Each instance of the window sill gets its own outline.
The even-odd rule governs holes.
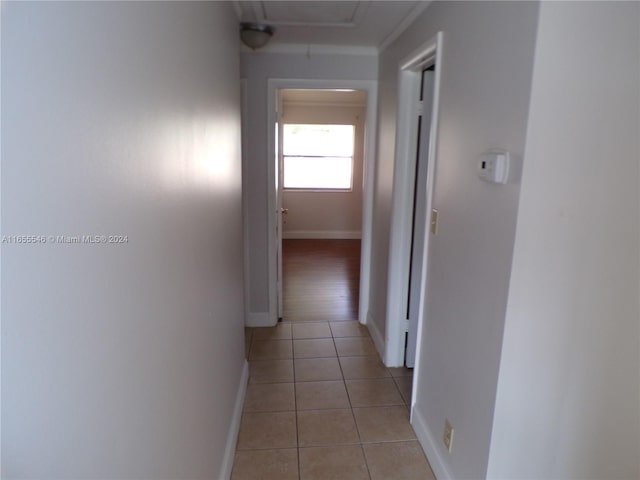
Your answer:
[[[298,193],[307,192],[314,192],[335,193],[349,193],[353,192],[353,188],[344,189],[334,188],[292,188],[283,188],[283,192],[294,192]]]

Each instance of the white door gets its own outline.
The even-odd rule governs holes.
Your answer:
[[[277,266],[277,307],[278,319],[282,319],[283,315],[283,288],[282,239],[283,215],[284,211],[282,205],[283,171],[283,129],[282,114],[283,108],[282,95],[280,90],[276,90],[276,104],[275,145],[275,158],[276,170],[275,174],[276,210],[276,234],[277,256],[276,262]]]
[[[428,160],[434,87],[434,69],[423,70],[420,98],[421,105],[418,123],[419,134],[415,168],[412,231],[409,270],[409,285],[407,303],[407,310],[408,328],[405,355],[405,366],[414,368],[416,354],[420,299],[422,289],[422,269],[425,252],[425,239],[427,232],[427,214],[426,209],[428,196],[427,185]]]

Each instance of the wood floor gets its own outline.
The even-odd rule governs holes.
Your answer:
[[[336,240],[284,239],[283,244],[283,322],[336,321],[350,321],[358,319],[360,260],[360,240]]]

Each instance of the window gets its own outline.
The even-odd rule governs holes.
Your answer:
[[[320,125],[298,124],[284,124],[283,129],[283,144],[284,176],[283,185],[285,189],[336,190],[350,190],[352,186],[354,142],[354,125]]]

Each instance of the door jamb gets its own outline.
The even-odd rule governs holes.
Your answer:
[[[249,298],[250,287],[249,256],[250,252],[248,231],[249,231],[248,221],[249,217],[248,204],[248,193],[246,188],[242,188],[243,235],[243,275],[244,297],[244,316],[246,324],[250,314],[250,296]],[[247,156],[248,148],[247,142],[248,122],[248,82],[247,78],[241,78],[240,82],[241,100],[241,152],[242,174],[243,179],[248,177],[248,160]]]
[[[385,343],[384,362],[386,366],[402,366],[404,362],[406,319],[406,301],[408,293],[409,253],[411,241],[411,227],[412,193],[405,185],[411,185],[415,169],[417,149],[417,126],[419,93],[422,70],[431,65],[436,64],[430,138],[428,153],[427,194],[426,214],[430,216],[431,212],[436,161],[438,118],[441,81],[443,32],[438,32],[434,37],[411,53],[400,62],[398,73],[398,112],[396,128],[395,162],[390,237],[387,295],[387,323]],[[424,317],[424,301],[427,284],[427,272],[429,233],[425,238],[425,253],[421,270],[422,285],[420,301],[414,381],[419,375]],[[414,396],[417,389],[413,387]],[[427,218],[426,226],[430,224]]]
[[[278,320],[277,296],[277,276],[275,227],[276,215],[276,194],[274,190],[276,169],[272,154],[275,148],[275,103],[276,91],[280,89],[331,89],[346,88],[367,91],[367,107],[364,130],[363,188],[361,238],[361,257],[358,318],[360,323],[366,324],[369,306],[373,206],[375,155],[375,137],[377,106],[377,81],[370,80],[302,79],[292,79],[270,78],[267,83],[267,122],[268,136],[267,149],[269,161],[267,167],[268,197],[267,206],[269,214],[267,219],[268,233],[268,261],[269,317],[271,325],[276,325]]]

